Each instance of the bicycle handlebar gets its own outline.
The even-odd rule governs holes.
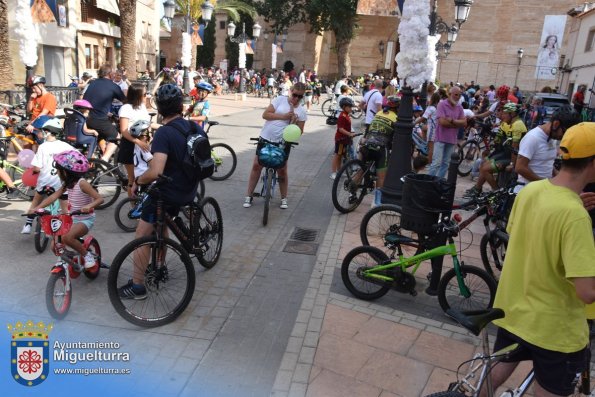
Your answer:
[[[22,217],[39,217],[47,215],[57,215],[52,213],[52,212],[45,209],[40,209],[30,214],[24,213],[26,214],[21,214]],[[70,212],[63,214],[59,214],[62,215],[73,216],[84,215],[93,214],[95,210],[91,208],[89,212],[83,212],[80,210],[78,210]]]

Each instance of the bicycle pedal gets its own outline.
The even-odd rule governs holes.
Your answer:
[[[107,264],[103,262],[100,263],[100,268],[109,269],[110,269],[110,265]]]

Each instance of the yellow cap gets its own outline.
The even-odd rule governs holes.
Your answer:
[[[560,146],[561,157],[563,160],[587,158],[595,155],[595,122],[582,122],[568,129],[563,136]]]

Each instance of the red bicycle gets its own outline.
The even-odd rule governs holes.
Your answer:
[[[107,267],[101,264],[101,250],[98,242],[91,234],[79,238],[85,249],[93,254],[97,260],[94,267],[84,269],[84,258],[77,252],[69,250],[62,241],[62,236],[68,233],[73,223],[72,216],[84,214],[80,211],[74,211],[70,213],[55,215],[45,209],[34,213],[34,217],[40,217],[41,227],[46,235],[52,238],[52,250],[59,259],[51,268],[50,277],[46,286],[46,306],[51,316],[57,319],[63,319],[68,313],[72,300],[72,279],[76,279],[83,272],[88,279],[95,279],[99,274],[100,267]]]

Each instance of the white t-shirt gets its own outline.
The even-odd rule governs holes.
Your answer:
[[[543,179],[552,177],[554,162],[558,152],[559,141],[551,139],[548,143],[548,137],[544,131],[538,126],[526,133],[520,143],[519,155],[529,159],[528,165],[530,170],[538,176]],[[530,182],[519,174],[518,177],[518,182],[526,184]],[[521,191],[523,185],[515,187],[515,192]]]
[[[40,145],[30,165],[40,168],[40,172],[37,184],[37,190],[40,190],[47,186],[49,186],[57,190],[62,184],[55,168],[54,167],[54,155],[69,150],[75,150],[72,146],[65,142],[58,140],[53,141],[47,141]]]
[[[128,85],[124,79],[123,79],[119,81],[121,82],[116,82],[114,81],[115,84],[119,86],[123,93],[125,93],[128,88]],[[112,103],[115,105],[122,105],[122,102],[116,99],[114,99]]]
[[[341,87],[348,84],[343,80],[339,80],[335,85],[334,90],[334,94],[336,95],[340,95],[341,93]]]
[[[370,124],[378,110],[382,107],[383,98],[381,93],[376,89],[372,89],[366,93],[366,94],[363,98],[363,102],[367,104],[366,113],[365,124]]]
[[[426,119],[427,121],[428,130],[427,139],[429,141],[434,141],[435,132],[436,128],[436,113],[437,109],[434,105],[429,105],[426,109],[422,117]]]
[[[289,94],[289,90],[291,87],[291,83],[289,82],[284,82],[279,85],[280,93],[281,96],[286,96],[286,98]]]
[[[269,77],[267,80],[267,86],[269,87],[273,87],[275,84],[275,78],[273,77]]]
[[[305,84],[306,82],[306,77],[305,72],[301,72],[298,79],[299,81],[300,82]]]
[[[468,109],[463,109],[464,115],[467,118],[471,118],[475,116],[475,115],[472,110]]]
[[[290,120],[267,120],[264,125],[261,131],[260,136],[265,139],[272,142],[281,142],[284,128],[289,124]],[[288,113],[292,108],[287,97],[283,96],[279,96],[272,100],[271,103],[275,110],[275,114],[281,114]],[[305,122],[307,119],[307,114],[305,108],[301,105],[292,109],[297,116],[297,120]]]
[[[138,145],[135,145],[134,150],[134,159],[133,157],[134,165],[134,174],[135,178],[139,177],[146,172],[149,167],[149,161],[152,161],[153,155],[149,152],[142,151]]]
[[[119,118],[127,118],[129,121],[128,127],[130,128],[136,121],[143,120],[150,121],[150,116],[148,112],[144,103],[136,109],[133,108],[131,104],[126,104],[121,107],[119,111]]]

